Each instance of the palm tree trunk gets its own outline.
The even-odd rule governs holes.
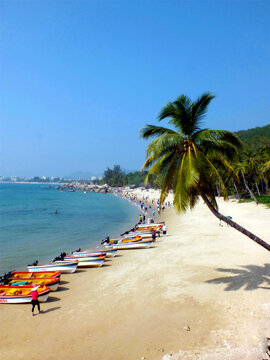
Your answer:
[[[247,230],[240,225],[233,221],[229,219],[225,216],[218,212],[211,203],[205,194],[201,193],[201,196],[210,210],[218,219],[223,221],[229,225],[245,235],[267,250],[270,251],[270,245],[264,241],[263,240]]]
[[[260,193],[256,179],[253,181],[255,181],[256,189],[259,196],[262,194]]]
[[[243,171],[241,171],[242,176],[245,186],[249,193],[251,198],[255,201],[258,206],[258,202],[256,198],[251,190],[248,185],[245,178]]]
[[[237,194],[238,199],[241,200],[241,196],[239,192],[236,184],[234,180],[233,183],[235,190]]]

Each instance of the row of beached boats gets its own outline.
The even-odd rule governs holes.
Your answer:
[[[46,302],[50,291],[56,291],[60,283],[60,277],[62,273],[74,273],[78,267],[101,267],[107,258],[111,258],[116,256],[118,250],[143,249],[151,247],[153,243],[153,232],[160,236],[164,222],[159,223],[145,224],[139,224],[134,228],[124,233],[120,238],[114,239],[106,238],[102,241],[103,249],[81,251],[81,249],[74,251],[69,255],[63,252],[58,256],[49,264],[39,265],[37,260],[32,264],[27,266],[28,271],[24,272],[9,272],[0,277],[0,303],[26,303],[31,302],[32,297],[31,292],[33,288],[37,289],[39,295],[38,298],[40,302]]]

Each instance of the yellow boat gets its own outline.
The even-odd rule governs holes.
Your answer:
[[[22,279],[24,278],[18,279],[10,278],[8,284],[6,285],[15,286],[47,286],[50,290],[51,291],[56,291],[60,282],[60,279],[58,278],[38,278]]]
[[[114,239],[110,239],[107,241],[105,242],[108,244],[118,244],[123,243],[138,242],[142,240],[142,237],[138,235],[135,236],[127,238],[123,237],[123,238]]]
[[[3,285],[5,286],[0,286],[0,303],[5,303],[3,304],[12,303],[30,303],[32,299],[32,295],[31,291],[33,287],[31,286],[7,286]],[[38,301],[43,302],[47,301],[49,292],[50,291],[48,287],[44,286],[37,288],[38,294]]]
[[[55,278],[60,277],[61,273],[62,272],[56,271],[45,271],[43,272],[13,272],[9,273],[10,276],[8,277],[15,279],[28,279],[49,278]]]

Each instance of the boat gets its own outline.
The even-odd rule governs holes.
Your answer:
[[[113,244],[105,245],[106,248],[110,249],[122,250],[139,249],[143,249],[151,247],[153,243],[152,241],[143,241],[145,242],[141,242],[133,243],[135,242],[125,243]]]
[[[28,265],[28,271],[30,272],[34,272],[53,271],[58,271],[62,273],[73,273],[76,271],[78,264],[78,260],[74,260],[72,261],[61,261],[61,263],[56,262],[52,264],[38,265]]]
[[[115,257],[117,253],[117,250],[106,250],[94,251],[90,250],[82,251],[79,249],[79,251],[75,251],[71,253],[72,255],[89,254],[97,256],[106,254],[104,255],[109,258],[110,257]]]
[[[45,279],[47,278],[34,279],[36,278],[30,279],[16,279],[10,278],[8,281],[7,285],[12,286],[21,286],[45,286],[49,288],[51,292],[52,291],[56,291],[58,287],[60,282],[60,278],[51,278]]]
[[[131,235],[131,236],[127,238],[123,237],[114,239],[110,239],[108,236],[102,243],[103,244],[116,244],[132,242],[138,242],[142,240],[142,237],[138,235]]]
[[[8,273],[11,278],[14,279],[24,279],[37,278],[35,279],[42,278],[60,278],[61,272],[57,271],[44,271],[42,272],[37,272],[39,273],[33,272],[12,272]]]
[[[147,231],[144,232],[140,231],[141,232],[136,232],[128,234],[125,234],[124,237],[128,239],[131,237],[136,235],[137,237],[137,235],[141,237],[143,239],[152,238],[152,233]]]
[[[66,255],[64,258],[64,260],[74,260],[76,259],[80,261],[83,260],[90,260],[105,259],[106,255],[107,254],[102,254],[98,255],[90,253],[86,253],[84,254],[77,254],[79,255],[74,254],[70,255]]]
[[[145,231],[145,230],[149,231],[156,230],[161,230],[161,229],[165,223],[166,222],[163,222],[159,223],[143,224],[139,224],[136,226],[136,230],[139,231],[143,231],[141,230]]]
[[[32,300],[32,296],[31,291],[33,287],[31,286],[12,286],[2,285],[4,286],[0,286],[0,303],[8,304],[8,303],[12,304],[17,303],[30,303]],[[41,302],[46,302],[48,298],[48,295],[50,290],[47,286],[37,287],[38,295],[38,300]]]
[[[98,257],[92,257],[78,258],[78,265],[76,266],[81,267],[99,267],[103,265],[105,258],[105,256],[102,256]],[[64,260],[59,260],[54,263],[61,264],[63,261]],[[65,259],[64,261],[66,261]]]

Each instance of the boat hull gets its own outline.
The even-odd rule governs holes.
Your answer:
[[[152,246],[153,242],[151,241],[147,242],[133,243],[125,243],[109,245],[104,245],[108,248],[112,247],[113,249],[122,250],[142,249],[150,248]]]
[[[56,291],[58,288],[60,281],[60,279],[58,278],[48,278],[34,279],[36,278],[24,279],[22,278],[18,280],[19,279],[10,278],[9,281],[10,279],[9,285],[12,286],[16,286],[16,284],[18,282],[22,282],[26,281],[28,282],[24,285],[21,286],[36,286],[35,285],[41,286],[45,286],[49,288],[51,292],[52,291]],[[21,285],[17,285],[18,286],[20,286]]]
[[[107,257],[115,257],[117,253],[117,250],[108,250],[94,251],[88,250],[90,251],[74,252],[71,254],[77,256],[81,254],[86,255],[90,254],[92,256],[96,256],[105,255]]]
[[[14,304],[27,303],[31,303],[32,299],[32,295],[31,292],[32,286],[26,286],[22,287],[18,286],[1,286],[0,289],[0,303],[5,304]],[[39,295],[38,296],[38,300],[41,302],[46,302],[48,298],[49,292],[49,288],[45,287],[41,289],[39,287],[38,291]],[[10,291],[17,292],[21,293],[19,294],[9,294]]]
[[[22,279],[41,278],[60,278],[61,272],[57,271],[41,271],[43,272],[35,273],[31,274],[30,272],[12,272],[11,274],[11,278],[14,279]]]
[[[78,262],[74,263],[67,264],[69,263],[63,264],[57,264],[59,263],[45,265],[37,266],[28,266],[28,271],[31,272],[37,272],[48,271],[52,270],[61,272],[62,273],[73,273],[75,272],[77,268]]]
[[[89,260],[83,259],[78,259],[78,267],[101,267],[103,265],[105,258],[98,258],[96,259],[87,259]]]

